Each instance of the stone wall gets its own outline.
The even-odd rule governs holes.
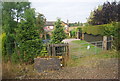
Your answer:
[[[35,58],[34,61],[34,68],[39,72],[49,71],[53,70],[57,70],[61,69],[60,63],[60,59],[56,58]]]

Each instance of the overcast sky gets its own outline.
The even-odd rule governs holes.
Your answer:
[[[40,12],[40,13],[44,14],[45,18],[46,16],[47,21],[56,21],[57,17],[61,18],[64,22],[66,22],[68,18],[69,22],[79,22],[77,21],[84,23],[88,20],[85,19],[88,18],[90,14],[90,12],[94,10],[96,7],[97,9],[97,6],[102,4],[107,1],[115,1],[113,0],[28,0],[32,3],[31,7],[36,9],[36,12]],[[115,0],[117,1],[119,0]]]

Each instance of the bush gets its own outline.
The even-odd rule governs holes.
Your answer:
[[[20,62],[20,58],[18,54],[14,53],[13,53],[11,57],[11,59],[12,63],[16,63]]]
[[[70,32],[70,36],[72,37],[76,37],[76,32],[77,31],[73,30],[71,31]]]
[[[48,56],[47,46],[45,45],[43,45],[40,55],[41,56]]]
[[[2,55],[5,56],[6,55],[6,51],[5,47],[7,46],[5,46],[6,34],[4,32],[0,37],[2,41]]]
[[[110,34],[110,33],[114,27],[113,24],[103,24],[105,25],[101,25],[87,26],[82,28],[83,33],[91,34],[96,35],[103,35],[101,36],[105,35]],[[106,31],[107,29],[107,33]],[[108,33],[108,31],[109,31],[109,32]]]
[[[29,63],[33,62],[35,57],[40,56],[41,56],[40,51],[41,53],[42,45],[42,40],[40,39],[37,39],[33,40],[28,40],[23,43],[21,43],[19,49],[20,47],[20,60],[21,58],[23,62],[29,62]]]

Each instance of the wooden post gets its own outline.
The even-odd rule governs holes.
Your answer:
[[[82,33],[82,40],[84,40],[84,33]]]
[[[52,56],[55,56],[55,48],[53,44],[52,45]]]
[[[51,48],[50,44],[47,45],[48,51],[48,56],[51,56],[51,49],[49,48]]]
[[[69,45],[67,45],[67,57],[69,60]]]
[[[106,50],[107,50],[107,36],[103,36],[103,49]]]
[[[77,35],[77,39],[80,39],[80,32],[78,30]]]
[[[95,54],[97,54],[97,41],[95,44]]]
[[[71,37],[70,31],[69,33],[69,37]]]

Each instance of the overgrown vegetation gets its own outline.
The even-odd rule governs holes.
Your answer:
[[[44,31],[43,28],[45,23],[45,19],[44,15],[39,13],[36,15],[35,9],[31,8],[30,6],[30,2],[3,2],[2,4],[3,8],[2,13],[3,20],[2,25],[3,32],[2,37],[2,53],[4,62],[11,61],[16,63],[17,62],[33,63],[34,58],[38,56],[41,56],[42,54],[41,50],[43,50],[42,36],[41,38],[40,35],[44,35]]]

